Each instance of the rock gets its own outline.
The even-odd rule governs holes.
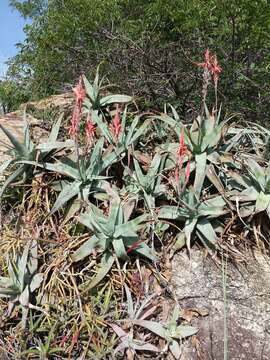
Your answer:
[[[0,124],[2,125],[14,135],[19,142],[23,142],[24,136],[23,131],[24,127],[23,112],[21,111],[17,111],[5,115],[0,118]],[[39,126],[39,121],[33,117],[28,114],[26,118],[32,130],[34,139],[39,139],[48,132],[44,130]],[[11,144],[8,138],[4,132],[0,128],[0,164],[9,157],[6,153],[7,150]]]
[[[11,113],[0,116],[0,124],[7,128],[21,143],[23,140],[23,131],[24,123],[23,118],[24,108],[28,111],[37,111],[58,110],[59,113],[65,110],[69,110],[70,111],[74,103],[74,97],[72,92],[68,92],[63,94],[51,96],[42,100],[34,102],[29,102],[25,104],[22,104],[19,110]],[[42,141],[43,137],[46,138],[49,130],[52,124],[43,124],[41,119],[39,120],[27,113],[27,117],[26,118],[30,126],[33,141]],[[9,140],[4,133],[0,129],[0,165],[4,160],[8,159],[8,155],[4,153],[6,153],[7,148],[10,144]]]
[[[236,266],[231,263],[227,264],[227,283],[226,288],[227,308],[226,312],[228,337],[228,348],[227,359],[234,360],[266,360],[270,359],[270,259],[260,253],[246,254],[247,261]],[[222,270],[222,265],[218,265],[209,257],[205,258],[204,254],[201,250],[193,249],[190,258],[184,253],[179,253],[174,257],[172,283],[181,308],[186,309],[194,309],[207,308],[210,315],[192,320],[192,324],[200,328],[197,337],[199,345],[196,350],[191,346],[191,340],[185,350],[185,358],[190,359],[219,360],[224,359],[224,298]]]
[[[53,95],[49,97],[42,99],[38,101],[34,101],[25,103],[20,106],[21,111],[22,110],[26,109],[25,108],[38,111],[42,111],[54,109],[58,109],[57,108],[62,110],[66,108],[70,108],[74,103],[74,96],[73,92],[68,92],[61,94],[57,95]]]

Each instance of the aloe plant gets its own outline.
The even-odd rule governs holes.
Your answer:
[[[134,339],[133,332],[134,325],[139,326],[157,335],[166,341],[171,352],[176,359],[179,359],[182,353],[179,343],[182,339],[189,337],[197,333],[198,329],[192,326],[186,325],[178,325],[178,321],[180,317],[180,310],[178,304],[175,305],[173,312],[170,318],[164,323],[146,319],[150,317],[156,312],[157,305],[151,306],[151,301],[156,296],[156,292],[150,296],[145,298],[141,303],[138,299],[134,305],[131,293],[127,285],[125,285],[127,312],[128,317],[119,321],[118,324],[110,324],[115,333],[119,336],[120,343],[115,350],[115,353],[129,348],[134,353],[138,350],[145,350],[155,352],[162,352],[155,346],[145,341]],[[124,331],[120,324],[125,323],[125,330],[129,329],[129,331]]]
[[[132,120],[130,125],[127,125],[127,106],[123,113],[121,121],[121,130],[116,144],[117,148],[121,148],[123,150],[129,150],[132,145],[145,133],[149,125],[149,121],[145,120],[141,125],[138,125],[140,120],[140,116],[136,116]],[[93,111],[91,116],[93,120],[98,126],[98,127],[110,145],[111,144],[115,144],[115,140],[113,135],[110,129],[110,124],[103,120],[102,115],[97,112],[98,111]]]
[[[166,186],[161,183],[161,173],[164,167],[166,156],[161,157],[159,154],[156,154],[153,159],[146,174],[144,174],[136,158],[133,159],[134,165],[134,171],[129,170],[131,168],[125,167],[124,177],[127,185],[126,189],[129,193],[134,194],[140,199],[143,199],[147,208],[150,210],[155,208],[155,199],[166,192]]]
[[[176,111],[172,106],[173,118],[166,113],[156,117],[161,120],[172,128],[179,138],[183,130],[185,142],[190,153],[191,167],[195,169],[195,180],[194,187],[197,194],[199,196],[203,186],[207,172],[207,165],[210,164],[216,165],[229,164],[239,168],[241,166],[236,162],[234,161],[233,154],[230,152],[234,145],[238,142],[241,135],[240,129],[238,133],[229,135],[229,126],[227,125],[230,118],[229,118],[220,122],[221,110],[216,114],[212,115],[209,112],[207,107],[205,105],[205,115],[197,117],[190,126],[183,126]],[[177,162],[176,155],[176,151],[178,146],[177,142],[161,145],[161,149],[169,153],[168,164],[173,168]],[[182,161],[187,161],[187,155]]]
[[[240,207],[240,213],[242,217],[247,216],[252,214],[261,212],[265,210],[270,218],[270,164],[266,167],[261,167],[254,159],[250,158],[245,161],[246,174],[241,174],[234,171],[230,171],[229,174],[231,178],[230,184],[235,190],[231,192],[231,199],[241,202],[246,202],[245,206]]]
[[[183,233],[187,247],[190,249],[192,235],[196,234],[203,243],[210,247],[216,246],[217,240],[215,231],[211,223],[211,219],[216,218],[226,213],[228,211],[225,207],[226,203],[221,195],[209,198],[209,199],[201,202],[196,193],[191,187],[182,194],[181,200],[177,206],[166,205],[160,208],[158,216],[161,219],[175,220],[184,222]]]
[[[64,158],[54,163],[43,163],[31,161],[26,163],[41,168],[48,171],[48,170],[61,175],[65,176],[71,180],[61,181],[54,184],[56,189],[60,189],[60,193],[57,198],[51,210],[50,214],[51,214],[63,207],[68,201],[76,197],[87,200],[90,193],[98,190],[102,191],[102,186],[101,181],[108,179],[108,176],[102,175],[102,173],[108,166],[112,165],[117,158],[119,154],[115,152],[108,153],[103,155],[104,138],[100,138],[93,149],[91,153],[83,157],[79,157],[78,161],[73,160],[70,158]]]
[[[8,185],[17,179],[22,177],[24,181],[33,176],[33,167],[29,162],[38,160],[42,162],[47,160],[51,157],[58,151],[64,148],[69,148],[74,146],[74,141],[69,140],[62,142],[57,141],[59,131],[62,117],[60,117],[56,123],[52,127],[51,133],[49,134],[47,142],[39,144],[34,144],[32,140],[31,141],[29,126],[25,119],[26,115],[24,113],[24,138],[22,144],[14,137],[10,131],[0,124],[0,128],[6,135],[9,139],[13,147],[9,151],[11,158],[2,163],[0,167],[0,175],[2,174],[12,165],[16,166],[16,170],[6,179],[0,190],[0,199]]]
[[[89,211],[83,214],[79,218],[79,222],[86,226],[93,234],[72,256],[72,260],[75,262],[79,261],[90,255],[95,249],[98,249],[104,253],[101,262],[101,268],[100,272],[97,276],[91,283],[90,287],[94,287],[106,274],[110,269],[114,262],[114,254],[121,259],[128,260],[128,253],[133,252],[143,256],[153,261],[158,260],[152,251],[145,242],[140,241],[138,231],[145,226],[145,222],[148,218],[148,214],[144,214],[133,219],[129,220],[131,214],[130,205],[126,206],[121,202],[119,196],[114,194],[110,204],[109,215],[105,216],[102,211],[92,205],[90,206]]]
[[[87,97],[84,101],[84,105],[87,111],[92,110],[101,110],[109,105],[116,103],[127,103],[133,100],[131,96],[117,94],[104,96],[101,96],[101,93],[104,88],[102,85],[104,78],[100,80],[99,73],[99,66],[96,71],[95,79],[92,85],[84,75],[83,77],[84,83],[86,91]]]
[[[178,325],[178,321],[180,317],[180,309],[177,303],[174,308],[173,312],[169,320],[164,324],[156,321],[152,321],[143,319],[134,320],[133,323],[146,329],[152,332],[162,338],[166,340],[168,343],[169,348],[171,352],[176,359],[180,359],[182,353],[180,344],[178,343],[183,339],[195,335],[198,331],[198,329],[192,326],[186,325]]]
[[[38,268],[37,257],[37,242],[30,242],[25,247],[22,255],[17,255],[15,261],[8,259],[8,277],[0,277],[0,297],[9,299],[8,314],[6,315],[10,316],[15,306],[20,306],[22,310],[22,323],[25,328],[29,308],[35,308],[35,306],[31,303],[33,295],[40,285],[43,279],[43,274],[37,272]]]

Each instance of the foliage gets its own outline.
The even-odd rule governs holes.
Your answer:
[[[0,113],[3,112],[4,114],[18,109],[19,105],[20,105],[28,100],[30,95],[26,88],[21,85],[18,81],[14,81],[10,79],[2,79],[4,80],[0,80]]]
[[[18,45],[20,51],[14,58],[10,59],[8,72],[12,79],[30,85],[26,87],[32,90],[32,97],[41,97],[68,88],[81,73],[92,74],[92,69],[103,60],[111,79],[125,91],[141,96],[146,104],[150,101],[160,106],[165,98],[177,106],[181,118],[186,118],[195,112],[200,101],[201,84],[200,79],[194,69],[205,48],[210,47],[223,58],[222,97],[222,101],[231,112],[238,111],[251,115],[258,120],[267,116],[269,105],[268,93],[269,75],[269,6],[266,0],[253,1],[241,0],[236,3],[225,1],[212,0],[203,3],[199,0],[185,1],[156,0],[150,1],[97,0],[93,1],[75,0],[62,1],[56,0],[47,1],[43,0],[28,1],[24,0],[13,0],[9,3],[32,22],[25,27],[26,41]],[[143,18],[139,14],[147,14]]]
[[[11,316],[15,306],[19,305],[22,310],[22,323],[25,328],[29,308],[34,308],[34,305],[30,303],[32,295],[39,287],[43,279],[43,274],[37,272],[38,268],[37,253],[37,243],[31,243],[30,240],[25,247],[22,256],[17,255],[15,261],[12,259],[8,259],[8,277],[0,277],[0,297],[5,297],[9,299],[9,303],[7,316]]]
[[[54,125],[46,143],[31,140],[29,126],[25,128],[24,139],[21,143],[1,125],[2,130],[11,143],[10,159],[0,165],[4,180],[1,185],[1,206],[5,220],[2,225],[0,258],[15,251],[16,264],[9,260],[8,273],[2,260],[0,291],[10,302],[1,300],[0,309],[3,315],[5,307],[19,305],[22,310],[22,321],[29,331],[26,341],[18,335],[12,343],[15,320],[10,312],[3,322],[5,330],[9,335],[5,341],[13,346],[11,352],[17,359],[23,354],[38,354],[44,356],[104,358],[123,352],[130,357],[149,351],[159,353],[168,348],[176,360],[181,356],[181,340],[196,335],[197,329],[183,321],[178,305],[170,306],[171,314],[161,321],[159,315],[162,302],[167,301],[160,274],[163,264],[162,258],[184,247],[189,251],[193,244],[203,245],[207,252],[220,254],[224,250],[232,252],[231,233],[238,232],[250,241],[266,238],[269,226],[261,226],[262,219],[269,221],[270,192],[269,187],[269,161],[265,145],[270,132],[261,126],[237,123],[233,117],[223,117],[216,100],[211,113],[204,102],[199,115],[190,123],[184,123],[174,107],[170,106],[156,116],[135,111],[130,97],[123,95],[103,97],[97,75],[93,83],[81,79],[75,89],[75,105],[69,129],[63,129],[66,137],[58,142],[61,118]],[[25,237],[33,239],[35,255],[29,242],[25,246]],[[23,256],[17,255],[21,250],[24,243]],[[157,128],[162,136],[155,134]],[[251,226],[246,227],[245,218]],[[11,228],[15,234],[10,235]]]

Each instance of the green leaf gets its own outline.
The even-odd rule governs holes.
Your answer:
[[[100,106],[107,106],[111,104],[120,103],[127,103],[133,101],[133,99],[131,96],[123,95],[115,94],[117,95],[111,95],[105,96],[100,99]]]
[[[187,219],[185,223],[184,230],[186,238],[186,243],[188,251],[190,251],[191,247],[191,236],[194,229],[197,223],[197,218],[192,218],[194,219]]]
[[[204,181],[206,173],[206,172],[207,155],[205,151],[204,153],[195,155],[196,168],[194,186],[194,190],[198,197],[200,196]]]
[[[134,324],[145,328],[157,335],[166,340],[169,340],[168,331],[159,323],[154,321],[144,320],[134,320],[133,322]]]
[[[0,175],[6,170],[13,161],[13,159],[9,159],[5,161],[0,165]]]
[[[80,288],[84,289],[83,290],[83,292],[87,291],[97,286],[100,282],[107,274],[110,270],[114,262],[114,258],[112,254],[109,252],[105,252],[101,260],[100,267],[98,272],[95,278],[91,280],[89,284],[85,285],[84,283]]]
[[[36,150],[40,150],[43,152],[48,152],[52,150],[58,149],[71,148],[75,147],[75,145],[74,141],[69,139],[63,142],[56,142],[58,141],[52,142],[48,142],[40,144],[36,146]]]
[[[180,135],[183,127],[179,126],[179,122],[175,120],[166,114],[162,114],[161,116],[150,117],[155,121],[157,119],[158,119],[164,122],[170,126],[175,132],[178,138]]]
[[[146,133],[146,130],[149,124],[149,121],[145,120],[144,122],[134,134],[133,133],[129,131],[128,134],[127,138],[126,145],[129,146],[135,142],[141,135]]]
[[[39,163],[35,161],[30,161],[24,160],[22,161],[17,161],[17,163],[27,164],[35,166],[43,169],[46,170],[52,171],[63,175],[68,176],[76,180],[80,180],[80,176],[78,170],[72,162],[68,162],[74,166],[69,165],[63,161],[63,160],[56,163]]]
[[[80,188],[82,184],[81,182],[73,182],[66,185],[64,187],[58,196],[50,212],[50,215],[54,213],[54,212],[58,210],[71,199],[80,192]]]
[[[28,150],[25,145],[19,142],[16,137],[12,135],[10,131],[0,124],[0,127],[2,130],[6,135],[9,139],[10,141],[13,145],[15,149],[19,156],[23,157],[27,157],[29,153]]]
[[[180,206],[175,206],[165,205],[160,208],[158,215],[158,217],[162,219],[181,220],[186,220],[186,219],[189,215],[185,211],[185,209],[178,207]]]
[[[38,273],[34,275],[31,281],[30,286],[30,291],[33,292],[37,289],[38,289],[41,284],[43,280],[44,276],[42,273]]]
[[[92,116],[93,121],[97,124],[99,129],[100,129],[102,133],[105,137],[107,141],[111,144],[113,143],[113,137],[107,124],[102,120],[101,116],[100,114],[99,116],[97,111],[93,111]]]
[[[192,326],[185,325],[181,325],[177,327],[175,333],[174,331],[173,337],[177,339],[182,339],[195,335],[198,331],[198,329]]]
[[[24,126],[24,144],[26,148],[30,153],[33,150],[34,146],[33,142],[31,140],[29,128],[29,125],[26,118],[26,113],[25,109],[23,114]]]
[[[215,168],[213,164],[212,164],[208,166],[207,165],[207,170],[206,174],[208,178],[216,188],[219,192],[220,194],[224,194],[225,193],[225,189],[222,183],[215,170]]]
[[[180,346],[176,340],[172,340],[172,342],[170,342],[169,347],[169,348],[171,352],[175,358],[176,359],[180,359],[182,352],[182,350]]]
[[[260,192],[258,198],[257,196],[255,207],[255,212],[257,213],[266,210],[268,208],[270,201],[270,194],[266,194],[262,192]]]
[[[125,236],[125,234],[131,231],[137,232],[141,227],[145,226],[144,222],[148,219],[148,214],[144,214],[134,219],[122,224],[116,226],[114,236],[117,238],[121,236]]]
[[[198,208],[198,212],[200,216],[204,216],[217,217],[227,212],[228,210],[229,209],[225,208],[226,203],[223,198],[222,196],[217,196],[213,198],[211,198],[201,203]]]
[[[253,159],[249,159],[248,162],[249,171],[254,178],[259,184],[262,191],[264,191],[266,183],[265,173],[263,168],[259,166],[259,164],[254,160]]]
[[[125,289],[126,293],[127,303],[127,312],[128,314],[130,319],[133,319],[135,315],[135,311],[134,311],[132,298],[130,290],[126,284],[124,284]]]
[[[122,238],[115,238],[114,240],[113,238],[112,244],[117,257],[118,258],[122,259],[126,259],[127,260],[128,258],[124,244]]]
[[[157,180],[158,176],[158,174],[161,162],[161,157],[159,154],[155,154],[155,155],[148,170],[147,175],[147,179],[148,185],[149,185],[156,180]]]
[[[156,256],[155,255],[148,245],[144,243],[140,243],[133,251],[151,260],[152,261],[158,261],[158,257]]]
[[[55,143],[57,139],[59,132],[61,124],[62,118],[63,120],[64,113],[62,113],[59,118],[53,125],[48,139],[48,143]]]
[[[197,223],[197,229],[201,234],[204,237],[208,240],[211,244],[216,245],[216,234],[211,224],[208,220],[204,218],[205,219],[200,219]]]
[[[91,84],[83,74],[84,87],[85,85],[86,92],[89,97],[91,100],[91,102],[95,102],[96,100],[96,96],[97,96],[96,92]]]
[[[77,262],[83,259],[91,254],[92,252],[97,246],[99,242],[99,240],[95,235],[93,236],[79,247],[79,249],[75,251],[76,252],[71,255],[71,258],[73,262]]]

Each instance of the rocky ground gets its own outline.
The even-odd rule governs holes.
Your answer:
[[[193,316],[192,324],[199,328],[196,344],[186,349],[185,359],[191,360],[195,359],[216,360],[224,360],[224,317],[227,321],[228,345],[227,359],[234,360],[270,360],[270,258],[260,253],[247,253],[243,262],[236,265],[228,262],[226,272],[221,271],[223,266],[209,257],[205,258],[203,250],[193,249],[190,258],[183,251],[174,257],[172,267],[173,271],[172,284],[181,308],[186,309],[187,316]],[[226,276],[226,289],[224,289],[224,272]],[[226,298],[224,301],[224,293]]]

